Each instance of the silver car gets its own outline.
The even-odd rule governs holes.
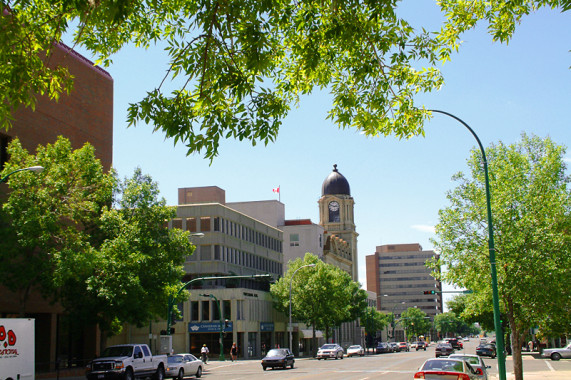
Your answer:
[[[364,350],[362,346],[358,345],[352,345],[347,348],[347,357],[355,356],[356,355],[360,356],[364,356]]]
[[[561,359],[562,358],[571,358],[571,343],[569,343],[566,347],[562,348],[560,348],[544,349],[541,355],[543,357],[548,357],[552,360],[556,361]]]
[[[319,349],[317,353],[317,358],[318,360],[331,358],[338,359],[338,358],[343,359],[344,352],[342,347],[340,345],[332,343],[333,344],[325,344],[321,347]]]
[[[203,369],[203,364],[202,360],[196,358],[194,355],[186,353],[171,355],[167,357],[167,367],[165,373],[165,377],[170,377],[175,378],[181,380],[186,376],[194,376],[199,379],[202,375]]]
[[[481,375],[479,372],[479,379],[484,380],[488,380],[488,376],[487,369],[491,368],[491,366],[486,366],[483,360],[480,356],[476,355],[466,354],[452,354],[448,356],[451,359],[460,359],[464,360],[470,364],[476,371],[481,370]]]

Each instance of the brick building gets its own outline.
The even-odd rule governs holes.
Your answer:
[[[30,153],[35,153],[37,146],[55,142],[58,136],[62,135],[70,140],[74,149],[80,148],[87,142],[94,146],[96,155],[100,160],[105,170],[109,170],[112,164],[113,120],[113,80],[109,74],[79,54],[63,44],[58,44],[50,60],[50,64],[67,66],[74,79],[74,87],[69,95],[62,95],[57,103],[44,96],[39,96],[35,111],[28,108],[18,109],[14,114],[13,126],[8,131],[0,130],[0,169],[7,159],[6,148],[9,142],[17,137]],[[36,290],[30,296],[25,309],[26,317],[35,319],[36,373],[55,369],[56,361],[61,360],[63,366],[83,366],[83,359],[93,357],[100,339],[94,327],[89,331],[77,331],[77,323],[64,317],[61,307],[43,299]],[[20,309],[17,295],[0,286],[0,318],[20,317]],[[0,186],[0,192],[6,191],[6,184]]]

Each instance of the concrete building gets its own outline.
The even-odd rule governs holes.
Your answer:
[[[374,254],[366,256],[367,289],[377,293],[378,310],[387,313],[394,313],[397,318],[408,308],[415,307],[423,311],[432,319],[443,310],[442,297],[441,291],[442,287],[441,282],[435,279],[431,274],[431,270],[426,265],[427,260],[433,259],[436,255],[434,251],[424,251],[420,245],[416,243],[377,246]],[[436,290],[436,294],[424,294],[425,291]],[[402,330],[396,332],[404,337]]]
[[[12,139],[19,138],[23,146],[31,153],[35,153],[37,146],[52,143],[61,135],[69,139],[74,149],[80,148],[87,142],[94,146],[96,155],[106,171],[111,168],[113,143],[113,80],[109,74],[64,44],[56,44],[49,66],[66,66],[74,79],[74,87],[70,94],[62,94],[58,102],[54,101],[45,96],[39,96],[35,110],[20,108],[13,113],[14,120],[10,129],[0,131],[0,170],[7,160],[6,148]],[[78,330],[78,322],[69,320],[63,313],[63,308],[43,298],[39,290],[35,288],[30,295],[25,310],[26,317],[35,319],[36,373],[53,370],[58,359],[62,368],[68,366],[83,366],[82,358],[92,358],[99,350],[99,334],[95,328]],[[20,317],[19,296],[0,286],[0,318]],[[0,195],[7,190],[3,183],[0,187]]]
[[[285,266],[284,271],[287,271],[288,262],[304,257],[307,252],[311,253],[323,260],[324,242],[324,228],[320,225],[314,223],[309,219],[297,219],[295,220],[285,220],[283,225],[277,227],[283,231],[284,239],[284,262]]]

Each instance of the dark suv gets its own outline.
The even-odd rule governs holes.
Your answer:
[[[458,340],[457,338],[447,338],[446,341],[447,342],[452,346],[455,350],[462,349],[462,345]]]

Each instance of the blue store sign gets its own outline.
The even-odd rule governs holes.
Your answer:
[[[188,328],[189,333],[199,333],[203,332],[216,333],[220,333],[220,322],[203,322],[199,323],[189,323]],[[227,322],[227,327],[225,327],[223,322],[223,332],[233,332],[233,322]]]
[[[272,322],[261,322],[260,325],[260,331],[263,332],[268,332],[274,331],[274,323]]]

